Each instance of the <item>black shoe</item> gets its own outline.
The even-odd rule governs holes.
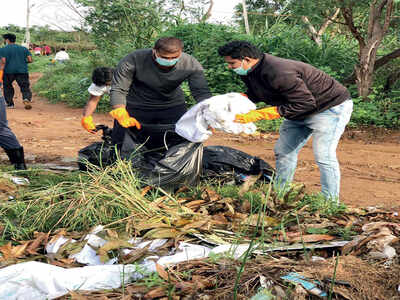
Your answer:
[[[7,103],[6,107],[9,109],[14,109],[15,108],[14,103],[10,104]]]
[[[24,152],[23,147],[19,147],[21,148],[11,149],[5,149],[5,151],[8,156],[10,161],[14,166],[16,170],[25,170],[27,169],[24,158]]]

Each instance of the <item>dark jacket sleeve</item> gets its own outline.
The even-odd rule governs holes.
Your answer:
[[[312,93],[307,86],[303,80],[295,73],[277,77],[271,82],[273,88],[277,90],[281,95],[286,100],[284,104],[278,106],[278,111],[280,115],[288,119],[301,119],[317,108],[316,100]]]
[[[188,81],[189,87],[192,95],[196,101],[197,103],[209,98],[213,96],[212,95],[208,86],[208,84],[204,74],[204,71],[201,65],[198,61],[193,58],[193,63],[194,69],[191,75],[189,76]]]
[[[126,99],[135,74],[135,65],[133,57],[129,55],[121,60],[113,74],[112,84],[110,94],[110,102],[111,106],[117,105],[119,104],[126,105]]]

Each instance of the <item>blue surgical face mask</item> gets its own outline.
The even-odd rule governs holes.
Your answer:
[[[169,67],[173,66],[178,62],[180,57],[173,59],[167,59],[159,57],[155,54],[156,59],[155,59],[156,61],[159,65]]]
[[[246,76],[251,69],[252,68],[246,69],[248,70],[243,69],[243,59],[241,65],[241,66],[237,68],[233,69],[234,72],[241,76]]]

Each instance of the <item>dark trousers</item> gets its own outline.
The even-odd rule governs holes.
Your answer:
[[[8,105],[13,104],[15,104],[13,100],[15,91],[14,92],[13,82],[16,81],[21,91],[23,99],[27,99],[27,100],[31,101],[32,97],[32,93],[30,88],[29,75],[28,73],[20,73],[10,74],[6,73],[8,74],[4,74],[3,80],[4,84],[4,97]]]
[[[155,147],[161,144],[165,132],[157,130],[157,126],[154,128],[145,125],[158,125],[171,124],[171,130],[174,131],[174,125],[187,110],[186,104],[181,104],[181,105],[169,108],[161,109],[151,109],[127,108],[129,115],[135,118],[142,124],[142,129],[139,130],[134,127],[129,128],[129,131],[143,141],[147,140],[147,145],[151,148]],[[122,144],[124,137],[126,128],[123,128],[115,119],[112,135],[113,144]]]
[[[21,146],[16,137],[9,127],[8,126],[5,103],[4,98],[0,96],[0,147],[1,147],[6,150],[10,149],[14,149],[21,148]]]

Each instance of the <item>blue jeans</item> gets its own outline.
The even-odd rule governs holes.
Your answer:
[[[341,136],[343,134],[345,127],[349,121],[353,110],[353,101],[350,99],[342,103],[327,110],[299,121],[289,120],[285,119],[280,128],[280,136],[274,148],[276,160],[276,175],[275,184],[278,189],[285,189],[293,179],[295,170],[297,165],[298,153],[313,135],[313,149],[315,160],[319,167],[320,171],[320,178],[322,190],[322,194],[329,199],[334,199],[338,201],[340,189],[340,170],[338,161],[336,155],[336,149]]]

